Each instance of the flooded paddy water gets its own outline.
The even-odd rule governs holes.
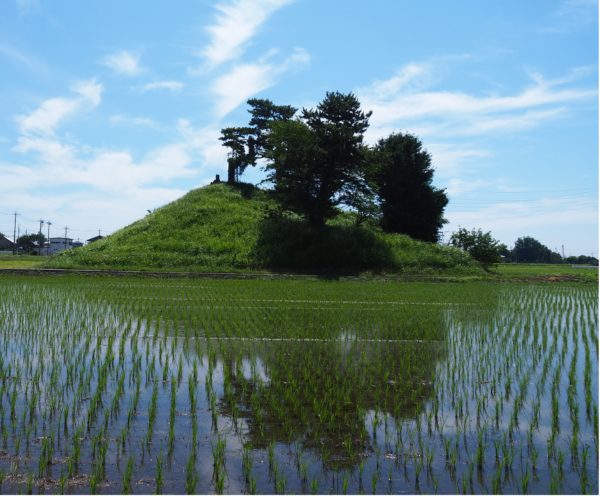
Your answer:
[[[598,291],[596,285],[305,281],[158,280],[138,278],[2,276],[0,288],[0,493],[598,493]]]

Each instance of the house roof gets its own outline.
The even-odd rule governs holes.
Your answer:
[[[0,235],[0,242],[2,242],[5,244],[14,245],[14,242],[9,239],[5,236],[1,234]]]

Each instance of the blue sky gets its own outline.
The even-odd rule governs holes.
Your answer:
[[[15,210],[21,231],[37,232],[40,219],[52,221],[51,236],[70,228],[69,235],[84,240],[99,232],[110,233],[226,171],[226,153],[218,140],[220,128],[247,123],[246,99],[256,96],[299,107],[313,107],[330,90],[356,93],[364,109],[374,111],[367,137],[370,143],[397,131],[416,133],[432,156],[436,171],[434,183],[448,190],[446,237],[459,226],[487,230],[510,247],[519,236],[529,235],[566,254],[598,254],[598,5],[592,0],[468,1],[418,0],[242,0],[161,2],[108,0],[2,0],[0,10],[0,231],[12,236]],[[243,178],[256,183],[263,177],[260,169],[250,169]]]

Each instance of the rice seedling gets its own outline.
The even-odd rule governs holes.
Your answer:
[[[195,490],[198,480],[198,476],[195,469],[196,457],[194,450],[188,458],[188,461],[186,465],[186,474],[185,489],[187,494],[194,494]]]
[[[122,490],[123,494],[131,494],[132,492],[131,480],[132,478],[134,467],[134,461],[132,457],[129,457],[125,471],[122,478]]]
[[[159,454],[156,459],[155,487],[155,494],[162,494],[164,484],[163,465],[163,459],[162,454]]]

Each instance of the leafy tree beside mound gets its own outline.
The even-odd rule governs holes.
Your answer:
[[[373,171],[375,187],[381,208],[381,225],[386,232],[404,233],[416,239],[433,242],[438,242],[440,229],[447,222],[442,216],[448,201],[445,191],[432,186],[434,170],[431,163],[431,157],[418,138],[412,135],[399,133],[380,140],[373,150]]]
[[[489,231],[484,233],[481,229],[472,229],[471,231],[460,227],[458,231],[453,233],[450,239],[450,245],[461,249],[469,253],[473,258],[481,263],[485,268],[501,261],[501,251],[504,247],[498,240],[494,239]]]

